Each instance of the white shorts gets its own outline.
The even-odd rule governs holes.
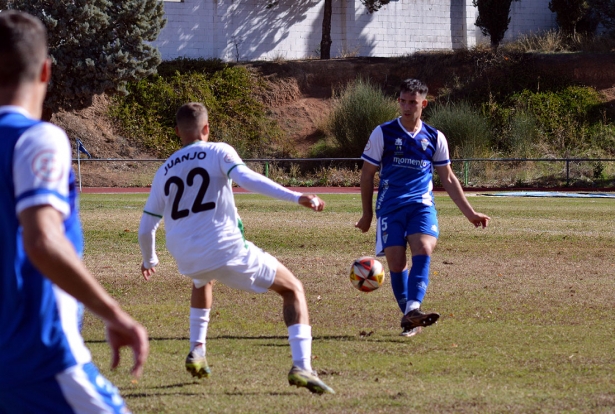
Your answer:
[[[20,413],[84,414],[88,413],[129,414],[130,412],[116,387],[101,375],[93,363],[87,363],[69,368],[53,377],[22,385],[18,385],[0,390],[0,414]]]
[[[274,281],[278,265],[278,260],[270,254],[263,251],[252,243],[248,241],[245,241],[247,248],[243,250],[243,253],[230,261],[225,265],[214,270],[189,274],[187,276],[193,279],[194,285],[198,288],[202,287],[212,280],[216,280],[230,287],[246,291],[251,291],[257,293],[265,293],[270,288]]]

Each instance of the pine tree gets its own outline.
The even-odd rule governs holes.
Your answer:
[[[476,20],[475,25],[479,27],[484,35],[490,37],[492,50],[496,51],[506,32],[511,19],[509,16],[511,3],[518,0],[473,0],[473,5],[478,8],[479,15]]]
[[[162,2],[158,0],[125,0],[118,2],[107,0],[0,0],[0,10],[11,9],[22,10],[40,18],[48,30],[49,42],[49,51],[52,61],[52,76],[45,104],[45,118],[49,119],[52,113],[61,109],[72,110],[88,107],[92,102],[93,95],[104,93],[126,93],[125,87],[127,82],[141,79],[154,73],[161,60],[159,52],[148,43],[155,40],[166,22]]]
[[[551,0],[548,7],[552,12],[556,13],[556,20],[560,28],[565,34],[576,35],[577,29],[577,25],[589,11],[590,6],[587,0]]]
[[[590,0],[590,6],[593,10],[593,12],[597,14],[599,22],[601,23],[610,35],[615,36],[615,0]]]

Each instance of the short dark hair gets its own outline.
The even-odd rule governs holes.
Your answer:
[[[409,78],[401,82],[400,89],[400,94],[404,92],[418,93],[424,96],[426,96],[428,92],[428,86],[421,81],[417,79]]]
[[[0,86],[16,86],[22,83],[33,82],[39,76],[41,65],[48,56],[47,39],[47,32],[45,27],[39,19],[24,12],[13,10],[0,11],[0,63]]]
[[[204,117],[205,123],[208,121],[208,112],[206,108],[203,104],[195,102],[191,102],[183,105],[179,108],[176,114],[176,123],[179,129],[189,130],[197,127]]]

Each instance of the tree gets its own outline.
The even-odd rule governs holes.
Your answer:
[[[332,41],[331,36],[332,0],[324,0],[324,12],[322,28],[322,34],[320,48],[320,59],[330,59],[330,53]],[[383,6],[389,3],[391,0],[360,0],[361,2],[367,9],[370,14],[376,12]]]
[[[332,0],[324,0],[324,11],[322,27],[322,34],[320,48],[320,59],[330,59],[330,51],[332,42],[331,33],[332,4]]]
[[[604,27],[611,35],[615,34],[615,0],[591,0],[590,6],[598,17],[599,21]]]
[[[590,6],[587,0],[551,0],[548,7],[552,12],[556,13],[556,21],[563,32],[570,35],[576,35],[577,31],[577,25],[585,16],[589,10]]]
[[[147,43],[155,40],[166,22],[163,16],[164,11],[162,2],[158,0],[125,0],[121,2],[106,0],[0,0],[0,10],[11,9],[18,9],[39,17],[48,30],[49,40],[49,52],[53,63],[52,76],[45,104],[44,118],[49,119],[52,113],[61,109],[80,109],[90,106],[94,95],[104,93],[127,93],[125,87],[127,82],[141,79],[154,73],[161,60],[158,50]]]
[[[518,0],[473,0],[473,5],[478,8],[478,16],[475,25],[480,28],[483,35],[490,37],[492,50],[496,51],[507,30],[511,19],[509,16],[511,3]]]

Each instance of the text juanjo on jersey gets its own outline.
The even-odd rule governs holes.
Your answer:
[[[181,157],[177,157],[173,160],[169,160],[165,167],[165,176],[167,175],[168,171],[176,165],[180,164],[181,162],[186,161],[197,159],[201,160],[206,158],[207,154],[203,151],[195,151],[195,152],[183,155]]]

